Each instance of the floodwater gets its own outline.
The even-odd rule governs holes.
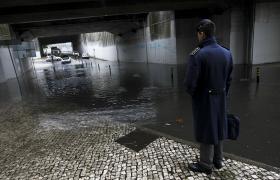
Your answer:
[[[191,98],[184,90],[183,85],[185,70],[184,65],[171,65],[136,63],[122,63],[102,61],[92,59],[80,61],[74,61],[70,64],[63,65],[59,62],[52,63],[37,59],[34,63],[34,68],[19,79],[20,87],[15,79],[0,86],[0,109],[5,107],[10,100],[20,100],[36,114],[36,112],[54,113],[60,121],[50,122],[48,117],[41,117],[40,126],[47,129],[75,129],[76,123],[66,123],[71,120],[61,118],[59,113],[69,113],[74,117],[77,110],[93,115],[91,121],[83,120],[82,124],[78,122],[78,126],[86,126],[96,118],[101,118],[131,123],[136,123],[142,126],[183,139],[194,142],[192,125]],[[248,68],[236,65],[229,100],[229,112],[239,116],[241,120],[241,131],[239,141],[225,141],[225,151],[243,157],[274,166],[280,167],[280,96],[280,65],[260,65],[261,76],[259,85],[255,81],[256,67]],[[246,80],[248,76],[252,80]]]

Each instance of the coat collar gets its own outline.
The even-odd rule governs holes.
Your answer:
[[[213,44],[217,44],[216,38],[214,36],[210,36],[212,37],[209,37],[205,39],[200,43],[199,42],[199,46],[200,48]]]

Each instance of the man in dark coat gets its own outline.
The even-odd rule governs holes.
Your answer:
[[[215,29],[215,25],[210,19],[203,19],[197,26],[197,36],[199,41],[199,45],[190,55],[185,81],[184,83],[187,91],[192,97],[192,104],[194,120],[194,126],[195,138],[200,144],[200,160],[198,163],[190,164],[189,167],[192,171],[199,172],[203,172],[207,174],[211,174],[213,165],[219,169],[222,167],[222,140],[227,138],[226,100],[226,98],[229,89],[231,78],[231,74],[233,66],[232,57],[229,50],[217,44],[214,35]]]

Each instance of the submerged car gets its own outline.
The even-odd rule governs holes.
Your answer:
[[[48,55],[46,61],[48,62],[57,61],[61,61],[62,59],[63,58],[53,55]]]
[[[64,64],[71,63],[72,58],[70,56],[65,55],[61,57],[63,58],[62,59],[61,63]]]
[[[73,52],[73,56],[78,56],[76,57],[80,56],[79,52],[75,51]]]
[[[89,59],[90,58],[89,54],[85,53],[82,54],[82,59]]]

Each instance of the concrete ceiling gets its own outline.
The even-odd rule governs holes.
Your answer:
[[[77,19],[69,20],[61,20],[55,21],[37,22],[29,23],[13,24],[12,26],[13,30],[22,38],[28,39],[28,37],[24,37],[25,35],[31,37],[31,39],[35,37],[47,37],[71,35],[94,32],[100,32],[105,31],[110,32],[114,34],[121,34],[130,31],[134,29],[142,28],[144,24],[147,14],[140,14],[136,15],[127,15],[113,16],[90,18]]]
[[[146,13],[154,11],[167,10],[173,10],[192,9],[201,8],[222,7],[226,7],[229,1],[229,0],[157,0],[16,0],[4,1],[0,0],[0,23],[4,23],[13,24],[34,22],[43,21],[47,21],[71,19],[77,19],[94,17],[107,16],[113,16],[117,15]]]
[[[169,10],[195,12],[202,12],[206,9],[228,9],[230,0],[146,0],[39,0],[13,0],[11,1],[0,1],[0,23],[6,23],[10,24],[15,33],[22,39],[31,39],[35,37],[48,37],[66,35],[70,35],[93,32],[107,31],[116,34],[121,34],[142,27],[148,12],[156,11]]]
[[[125,32],[129,31],[132,29],[136,29],[140,27],[135,23],[127,22],[100,22],[98,23],[92,23],[77,25],[68,24],[68,25],[53,26],[49,26],[42,28],[35,28],[29,29],[34,37],[46,37],[50,36],[69,35],[85,33],[96,32],[101,32],[105,31],[110,32],[114,34],[121,34]]]

